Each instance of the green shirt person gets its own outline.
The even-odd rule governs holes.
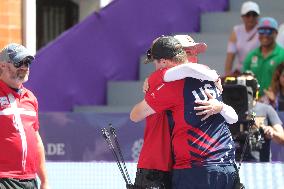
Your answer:
[[[255,49],[248,54],[244,62],[243,72],[244,71],[251,70],[256,76],[260,86],[260,94],[262,97],[263,93],[263,89],[268,89],[271,83],[272,76],[276,67],[282,62],[284,62],[284,50],[280,46],[276,44],[274,49],[273,50],[267,57],[263,57],[262,53],[260,48]]]
[[[275,69],[280,63],[284,62],[284,49],[277,45],[276,40],[277,35],[278,31],[278,25],[277,21],[273,18],[269,17],[264,17],[259,20],[258,30],[260,45],[261,46],[251,51],[246,57],[243,64],[243,71],[251,70],[255,75],[258,81],[260,86],[259,92],[261,97],[264,94],[263,89],[268,89],[271,83],[273,73],[274,73]]]

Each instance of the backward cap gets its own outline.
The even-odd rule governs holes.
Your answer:
[[[151,54],[153,59],[171,59],[180,53],[184,52],[182,46],[179,41],[172,36],[163,36],[161,37],[160,37],[156,40],[154,42],[151,49]]]
[[[197,53],[202,53],[206,51],[207,47],[208,46],[204,43],[196,43],[192,37],[188,35],[175,35],[174,38],[178,40],[181,44],[184,49],[195,49]]]
[[[0,61],[10,62],[17,63],[23,60],[23,59],[28,57],[29,58],[33,60],[34,58],[34,57],[30,52],[28,49],[21,45],[16,43],[11,43],[4,47],[0,53]]]

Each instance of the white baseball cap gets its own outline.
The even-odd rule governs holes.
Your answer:
[[[207,47],[208,46],[204,43],[196,43],[193,39],[193,38],[188,35],[175,35],[174,38],[175,38],[181,43],[182,47],[186,49],[195,48],[197,52],[198,53],[202,53],[206,51]]]
[[[256,14],[260,15],[260,10],[258,4],[252,1],[247,1],[243,3],[241,9],[241,15],[246,15],[247,13],[252,11],[258,13]]]

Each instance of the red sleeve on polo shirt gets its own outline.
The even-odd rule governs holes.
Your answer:
[[[29,90],[25,88],[26,94],[26,98],[29,99],[30,103],[31,104],[32,104],[29,108],[36,113],[36,116],[33,123],[33,127],[35,131],[38,131],[39,129],[39,118],[38,111],[39,113],[38,106],[38,101],[34,94]]]
[[[39,118],[38,111],[39,113],[38,108],[38,102],[35,96],[35,104],[36,116],[37,118],[35,123],[33,127],[34,127],[35,131],[38,131],[39,129]]]

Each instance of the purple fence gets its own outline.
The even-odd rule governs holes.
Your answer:
[[[102,136],[101,128],[108,128],[110,122],[116,130],[124,157],[126,161],[135,161],[138,157],[142,143],[141,139],[143,138],[144,128],[144,122],[138,123],[137,124],[130,121],[128,114],[107,114],[85,113],[45,113],[40,115],[40,121],[41,125],[40,130],[43,140],[45,146],[47,159],[53,161],[114,161],[114,158],[106,142]]]
[[[95,12],[83,21],[64,33],[48,45],[37,52],[35,62],[32,66],[30,80],[26,85],[37,95],[40,105],[40,111],[71,111],[74,105],[100,105],[106,103],[106,84],[108,80],[136,80],[138,77],[138,66],[140,56],[146,52],[154,38],[163,34],[184,33],[199,31],[199,27],[200,15],[202,11],[217,11],[226,10],[228,6],[228,0],[180,0],[176,1],[168,0],[116,0],[99,12]]]

